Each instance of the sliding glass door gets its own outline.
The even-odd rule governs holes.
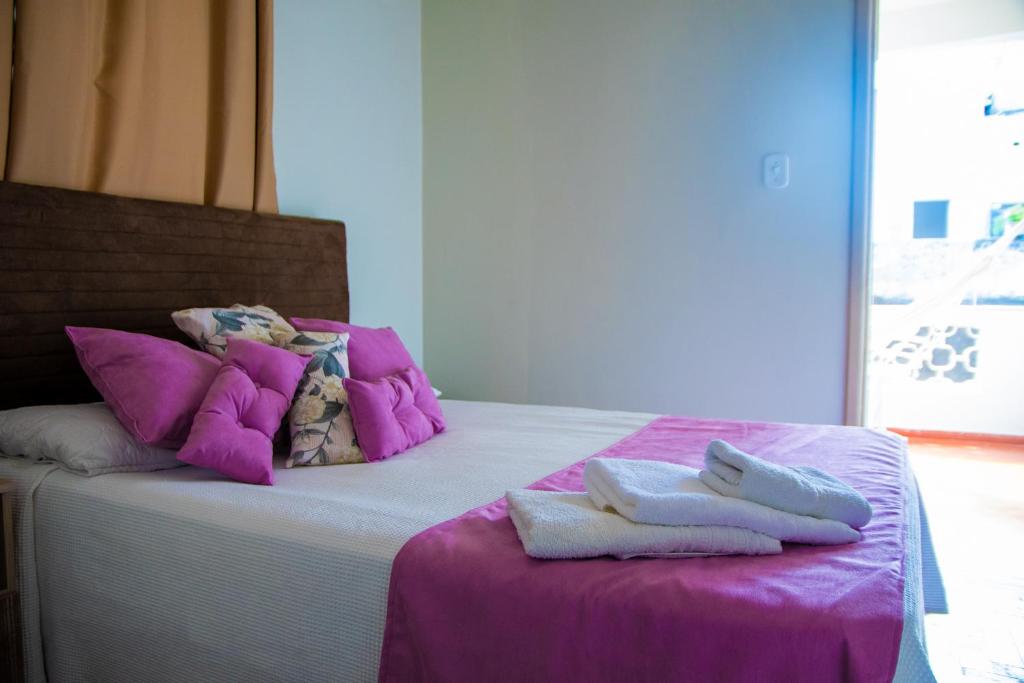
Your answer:
[[[917,0],[878,0],[877,49],[873,82],[873,152],[870,173],[870,241],[863,421],[868,425],[930,431],[1024,435],[1024,4],[963,0],[930,3]]]

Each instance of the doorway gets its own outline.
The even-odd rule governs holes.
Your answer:
[[[873,157],[870,176],[870,244],[863,421],[868,425],[918,431],[1024,436],[1024,4],[982,0],[877,0],[877,51],[874,66]]]

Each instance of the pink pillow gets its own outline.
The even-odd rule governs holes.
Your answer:
[[[188,436],[192,421],[219,367],[218,360],[207,354],[187,347],[177,342],[147,335],[107,329],[67,326],[65,330],[75,348],[80,363],[92,383],[124,428],[142,443],[163,448],[176,448],[182,446]]]
[[[397,373],[402,370],[410,369],[420,377],[414,389],[414,402],[430,421],[436,434],[445,430],[445,421],[437,398],[434,394],[426,374],[417,366],[396,332],[391,328],[368,328],[330,320],[291,318],[290,322],[298,330],[321,332],[349,333],[348,353],[351,378],[358,380],[374,380]]]
[[[187,441],[176,457],[182,462],[215,470],[235,480],[255,484],[271,485],[273,481],[273,438],[291,404],[292,398],[309,358],[258,342],[239,338],[229,338],[223,362],[196,416]]]
[[[349,406],[356,436],[365,459],[370,462],[381,460],[430,439],[435,431],[431,419],[415,403],[414,396],[422,381],[422,373],[411,367],[388,376],[369,381],[346,378],[342,381],[348,394]]]

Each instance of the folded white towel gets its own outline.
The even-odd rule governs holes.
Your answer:
[[[705,470],[701,471],[700,478],[708,486],[723,495],[747,500],[791,513],[825,519],[838,520],[858,529],[867,524],[872,516],[871,506],[861,494],[835,477],[813,467],[806,466],[792,467],[771,463],[746,453],[721,440],[713,440],[705,452]]]
[[[861,534],[844,523],[788,513],[745,500],[722,496],[702,483],[696,469],[671,463],[642,460],[596,458],[587,462],[584,471],[584,481],[590,498],[598,509],[613,509],[626,518],[639,523],[669,525],[716,525],[737,527],[758,532],[779,540],[822,545],[850,543],[859,540]]]
[[[637,556],[666,557],[697,557],[734,554],[755,555],[779,554],[782,545],[775,539],[749,530],[722,526],[665,526],[636,524],[616,514],[597,510],[586,493],[551,492],[524,489],[507,492],[506,497],[510,516],[528,556],[543,559],[562,559],[585,558],[611,555],[624,559]]]

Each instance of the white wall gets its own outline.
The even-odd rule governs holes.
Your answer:
[[[700,0],[509,0],[485,3],[433,0],[424,4],[424,204],[426,364],[434,383],[453,397],[616,408],[753,419],[834,422],[842,420],[849,235],[853,0],[767,0],[717,3]],[[792,182],[785,192],[760,187],[761,156],[778,150],[791,154]]]
[[[351,320],[358,324],[394,326],[416,359],[422,359],[422,117],[420,1],[414,0],[276,0],[275,9],[274,146],[280,208],[282,213],[344,220],[347,226]]]

